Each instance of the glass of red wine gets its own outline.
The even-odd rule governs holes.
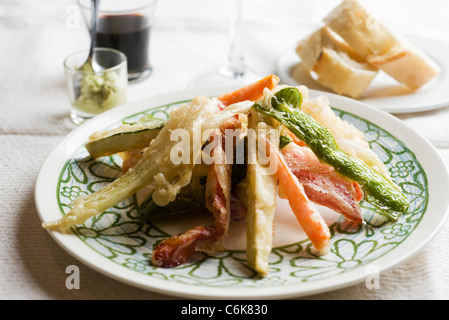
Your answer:
[[[231,14],[230,19],[229,33],[230,37],[230,42],[227,62],[219,66],[215,66],[201,73],[191,81],[190,86],[192,87],[223,86],[244,85],[261,79],[263,77],[256,74],[247,68],[245,61],[241,39],[242,33],[242,20],[241,16],[242,12],[242,0],[230,0],[230,10]]]
[[[102,0],[99,4],[96,32],[96,47],[112,48],[120,51],[126,55],[128,67],[128,81],[133,82],[144,80],[153,73],[149,55],[150,51],[150,44],[151,28],[153,23],[155,8],[157,0]],[[91,27],[91,15],[92,5],[91,0],[78,0],[78,4],[82,12],[89,31]]]

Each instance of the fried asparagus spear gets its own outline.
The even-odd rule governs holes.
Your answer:
[[[344,176],[358,183],[361,187],[365,194],[365,200],[380,210],[380,212],[390,219],[396,221],[400,215],[408,209],[409,203],[406,197],[398,186],[362,161],[352,157],[342,151],[337,144],[331,132],[316,121],[309,115],[301,111],[300,107],[302,103],[302,96],[298,89],[293,87],[287,87],[277,92],[271,99],[271,107],[259,103],[253,104],[253,109],[278,121],[282,124],[307,145],[315,154],[320,160],[332,166],[338,172]]]

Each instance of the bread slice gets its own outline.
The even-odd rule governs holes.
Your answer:
[[[387,27],[372,15],[356,0],[343,0],[342,3],[329,13],[323,20],[326,25],[340,36],[359,54],[366,59],[369,63],[383,71],[395,79],[399,82],[404,84],[412,90],[416,90],[421,87],[440,72],[441,70],[437,63],[396,32]]]
[[[355,98],[359,98],[377,74],[377,69],[369,64],[353,49],[335,33],[327,27],[323,27],[313,33],[299,42],[296,48],[296,52],[301,59],[303,64],[309,71],[314,79],[319,83],[337,93],[349,96]]]
[[[359,98],[370,84],[377,74],[377,69],[373,68],[367,64],[359,63],[352,59],[345,52],[338,52],[329,48],[324,47],[320,56],[311,71],[315,73],[317,82],[331,89],[336,93],[349,96],[355,98]]]

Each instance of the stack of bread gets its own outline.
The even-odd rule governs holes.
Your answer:
[[[324,18],[324,26],[299,42],[296,48],[296,52],[301,59],[303,64],[317,82],[339,94],[345,95],[355,98],[359,98],[381,70],[399,82],[412,90],[417,90],[442,71],[437,63],[403,37],[386,26],[374,17],[356,0],[345,0]]]

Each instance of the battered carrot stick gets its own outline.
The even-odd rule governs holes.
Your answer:
[[[216,98],[222,102],[224,106],[228,106],[235,103],[248,100],[251,101],[255,101],[259,99],[263,96],[263,92],[265,88],[272,90],[277,85],[279,81],[278,77],[274,75],[270,75],[256,82],[252,83],[237,90],[229,93],[224,94]]]
[[[328,246],[330,239],[330,231],[324,220],[316,209],[309,200],[304,191],[303,187],[298,180],[290,170],[282,156],[278,151],[278,149],[270,142],[266,140],[267,146],[269,149],[269,160],[277,162],[277,170],[276,174],[287,198],[289,202],[290,206],[298,221],[314,246],[318,250],[324,249]]]
[[[290,138],[292,138],[293,142],[298,145],[303,147],[306,146],[307,146],[306,143],[301,140],[294,134],[289,130],[286,128],[285,127],[285,132],[287,133]]]

